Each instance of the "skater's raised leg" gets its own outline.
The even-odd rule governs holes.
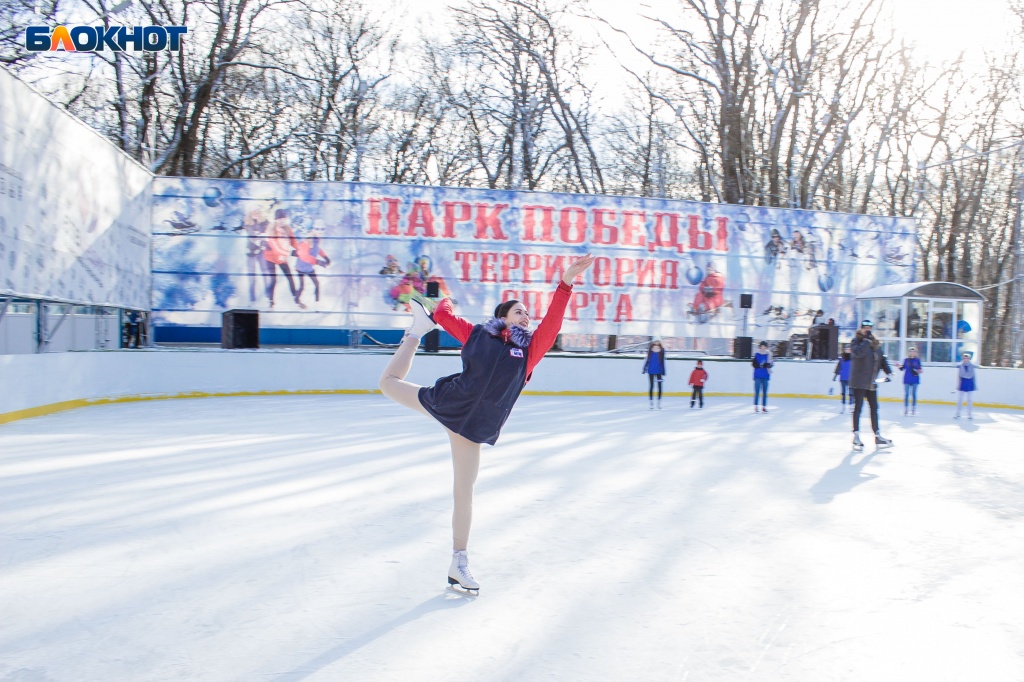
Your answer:
[[[410,369],[422,336],[434,327],[433,321],[419,303],[413,300],[414,321],[400,345],[383,372],[379,381],[379,388],[385,396],[398,403],[424,414],[429,414],[419,401],[419,391],[421,387],[405,380]]]

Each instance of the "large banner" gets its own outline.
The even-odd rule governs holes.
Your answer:
[[[30,297],[82,304],[147,309],[150,303],[150,173],[81,122],[64,112],[0,67],[0,296]]]
[[[231,308],[260,309],[262,325],[293,327],[336,326],[365,329],[407,326],[409,301],[432,291],[455,300],[460,314],[474,322],[486,319],[500,300],[521,299],[535,319],[542,317],[551,295],[570,260],[591,251],[597,258],[594,266],[575,287],[564,326],[565,332],[723,338],[744,334],[782,339],[794,331],[804,332],[818,312],[846,327],[854,326],[854,295],[876,285],[913,281],[915,237],[912,219],[637,198],[354,183],[275,182],[156,178],[153,191],[153,308],[162,324],[220,325],[220,313]],[[752,295],[753,308],[741,309],[741,294]]]

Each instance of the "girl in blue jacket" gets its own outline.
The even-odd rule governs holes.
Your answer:
[[[752,360],[752,364],[754,368],[753,378],[754,382],[754,411],[758,413],[758,396],[761,395],[761,412],[767,412],[766,405],[768,390],[768,385],[773,364],[773,356],[766,342],[762,341],[759,345],[758,351],[754,356]]]
[[[662,388],[663,378],[666,373],[666,367],[664,350],[660,341],[656,340],[650,344],[646,360],[643,367],[642,372],[648,374],[649,378],[649,409],[654,410],[654,388],[656,382],[657,384],[658,400],[657,408],[661,409]]]
[[[903,378],[905,398],[904,399],[904,415],[908,415],[908,409],[910,409],[910,414],[916,415],[916,405],[917,389],[920,383],[920,375],[923,369],[915,347],[908,348],[908,357],[898,366],[904,373]]]
[[[833,382],[838,378],[841,384],[841,414],[845,412],[845,407],[847,403],[852,404],[853,400],[852,392],[849,389],[849,383],[850,371],[852,359],[849,344],[845,344],[842,355],[838,361],[834,373]],[[849,400],[846,398],[849,394]]]

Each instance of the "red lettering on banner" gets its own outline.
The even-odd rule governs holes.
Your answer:
[[[649,252],[653,252],[656,247],[675,248],[679,253],[683,253],[685,248],[679,240],[679,215],[672,213],[655,213],[654,239],[648,242],[648,248]],[[667,221],[668,225],[664,225]]]
[[[577,291],[571,295],[568,306],[570,320],[575,321],[579,319],[578,312],[580,309],[588,307],[589,303],[589,295],[587,292]]]
[[[513,253],[503,253],[501,256],[501,282],[506,283],[511,282],[511,271],[519,268],[521,260],[519,254]]]
[[[420,227],[423,231],[423,236],[429,238],[435,237],[434,228],[434,218],[432,208],[428,202],[416,201],[413,205],[409,215],[406,236],[416,236],[416,230]]]
[[[489,204],[479,203],[475,205],[476,211],[476,232],[474,236],[475,239],[486,239],[491,238],[497,240],[508,240],[508,236],[502,231],[500,215],[503,210],[509,207],[509,204],[496,204],[490,212],[488,212]],[[494,236],[488,237],[488,232],[491,232]]]
[[[550,303],[554,292],[530,291],[522,291],[522,297],[521,301],[533,320],[542,319]]]
[[[444,212],[444,229],[443,238],[455,239],[457,235],[455,229],[457,223],[469,221],[472,215],[471,205],[465,202],[443,202]]]
[[[529,253],[531,254],[525,254],[523,260],[523,283],[532,283],[531,274],[541,269],[543,262],[541,255]]]
[[[625,276],[634,273],[634,261],[631,259],[618,259],[617,257],[615,265],[615,287],[621,287],[625,286]]]
[[[381,235],[380,221],[382,217],[380,202],[387,204],[387,226],[386,231],[382,233],[391,236],[398,236],[399,210],[400,199],[384,198],[382,199],[369,199],[368,224],[367,234],[372,235]]]
[[[606,305],[610,303],[612,298],[612,293],[605,293],[599,292],[591,294],[591,300],[596,303],[596,320],[600,322],[606,321]]]
[[[608,220],[615,220],[615,211],[606,209],[593,209],[593,236],[592,240],[594,244],[604,245],[617,243],[618,237],[618,229],[616,225],[604,223],[606,213]]]
[[[632,321],[633,317],[631,300],[629,294],[620,294],[616,306],[616,316],[614,322],[628,322]]]
[[[611,260],[606,257],[601,256],[595,258],[592,268],[592,280],[594,285],[603,287],[610,286]]]
[[[637,259],[637,286],[642,287],[655,287],[659,286],[654,282],[656,261],[645,259]]]
[[[717,240],[716,249],[720,251],[728,251],[728,228],[727,226],[728,220],[726,216],[721,216],[715,219],[718,225],[717,234]]]
[[[526,241],[554,242],[553,229],[553,218],[554,208],[549,206],[532,205],[522,206],[523,224],[523,234],[522,239]],[[541,215],[540,224],[540,235],[536,235],[536,214],[538,211]]]
[[[545,267],[545,282],[552,283],[561,280],[564,275],[567,265],[565,256],[552,256],[544,255]]]
[[[559,226],[561,242],[568,244],[576,244],[583,243],[586,238],[587,224],[586,211],[578,207],[567,207],[560,210]]]
[[[623,211],[622,216],[621,233],[622,245],[627,246],[645,246],[646,242],[646,238],[644,234],[646,218],[645,212],[639,211]]]
[[[480,256],[480,282],[498,282],[494,272],[494,266],[499,254],[491,252],[483,252],[479,254]]]
[[[678,289],[678,262],[671,260],[665,260],[661,262],[661,280],[658,288],[667,289]]]
[[[708,250],[712,249],[713,243],[713,235],[709,232],[700,228],[700,217],[696,215],[689,215],[689,248],[696,250]]]
[[[471,282],[470,271],[471,267],[477,262],[479,256],[477,252],[463,251],[455,251],[454,255],[456,263],[461,263],[461,275],[458,279],[462,282]]]

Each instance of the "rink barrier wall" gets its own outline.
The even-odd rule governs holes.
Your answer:
[[[0,424],[92,405],[153,400],[272,395],[370,395],[378,393],[377,382],[392,353],[383,351],[293,350],[149,349],[46,353],[30,355],[0,355]],[[525,395],[647,397],[648,378],[641,373],[642,356],[596,356],[551,354],[538,366]],[[778,361],[769,387],[769,400],[796,398],[838,401],[838,395],[828,396],[830,386],[838,393],[839,383],[831,381],[834,362]],[[979,367],[975,407],[984,408],[1024,409],[1024,372],[1018,369]],[[706,399],[751,399],[753,394],[750,361],[727,358],[702,358],[710,377],[705,393]],[[917,399],[920,404],[955,405],[955,366],[925,366]],[[418,353],[407,380],[424,386],[441,377],[461,370],[460,356],[455,352],[429,353]],[[686,382],[697,358],[668,357],[664,396],[683,400],[691,395]],[[898,375],[892,383],[880,384],[880,401],[887,403],[902,402],[903,388]]]

